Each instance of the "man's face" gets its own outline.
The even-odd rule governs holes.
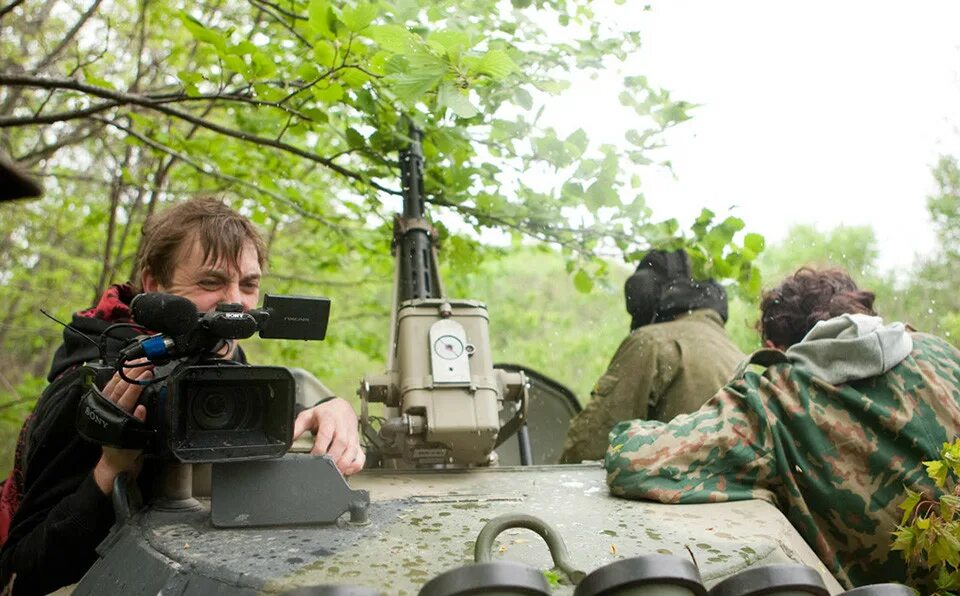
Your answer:
[[[255,308],[259,300],[261,270],[254,244],[248,241],[244,245],[237,264],[224,259],[216,263],[204,262],[202,249],[198,240],[194,239],[181,253],[168,286],[162,286],[150,272],[145,272],[143,278],[143,288],[145,292],[164,292],[188,298],[195,304],[200,312],[212,311],[218,303],[240,303],[245,311]]]

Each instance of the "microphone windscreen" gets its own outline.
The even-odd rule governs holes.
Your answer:
[[[198,318],[198,312],[194,303],[185,297],[164,293],[143,293],[134,297],[131,303],[132,318],[140,325],[150,330],[176,336],[186,334],[196,326]]]

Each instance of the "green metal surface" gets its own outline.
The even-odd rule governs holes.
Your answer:
[[[236,586],[274,592],[301,586],[337,583],[363,585],[380,589],[385,594],[415,594],[426,581],[449,569],[473,563],[476,537],[487,522],[506,513],[534,514],[553,526],[566,543],[572,563],[587,573],[622,558],[658,553],[694,558],[708,587],[748,567],[777,563],[801,563],[817,569],[834,595],[842,590],[776,507],[760,500],[702,505],[665,505],[612,498],[607,492],[601,467],[588,464],[573,466],[512,467],[450,471],[365,471],[350,480],[351,488],[369,490],[371,498],[369,524],[357,527],[342,521],[338,526],[216,529],[210,525],[208,507],[200,513],[175,515],[150,512],[133,519],[148,544],[180,570],[193,569]],[[507,529],[492,542],[492,558],[522,562],[544,571],[554,567],[547,546],[537,534],[525,529]],[[573,586],[564,583],[554,590],[559,594],[572,594]]]

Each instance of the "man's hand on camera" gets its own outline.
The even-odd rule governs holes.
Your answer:
[[[102,450],[102,455],[93,471],[94,479],[102,492],[106,495],[112,494],[114,478],[123,471],[136,475],[139,471],[142,464],[142,452],[138,450],[120,449],[104,446]],[[103,395],[141,421],[145,420],[147,412],[144,406],[137,403],[144,386],[129,383],[120,378],[119,374],[115,374],[105,386],[102,391]],[[153,365],[148,365],[141,368],[134,369],[126,375],[131,379],[145,381],[153,377]]]
[[[316,455],[329,455],[343,475],[351,475],[361,470],[365,461],[365,455],[360,445],[357,416],[352,406],[346,401],[340,398],[335,398],[300,413],[295,420],[293,438],[295,440],[308,430],[314,433],[315,439],[311,454]]]

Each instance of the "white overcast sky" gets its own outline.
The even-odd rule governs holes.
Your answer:
[[[910,266],[915,256],[933,250],[935,240],[925,207],[926,198],[935,188],[930,170],[940,153],[960,154],[960,2],[742,1],[715,2],[679,0],[652,1],[650,11],[641,11],[645,3],[628,0],[624,6],[597,8],[603,16],[644,32],[644,47],[627,67],[627,74],[646,74],[652,83],[670,90],[674,97],[699,104],[692,119],[671,131],[661,157],[673,162],[675,176],[643,170],[644,192],[657,220],[675,216],[688,224],[702,206],[724,214],[732,205],[751,231],[759,231],[776,243],[793,223],[815,223],[822,231],[840,225],[872,225],[879,239],[882,269]],[[633,115],[617,101],[621,77],[611,73],[597,81],[589,81],[550,101],[545,120],[563,132],[583,127],[593,141],[620,143]]]

